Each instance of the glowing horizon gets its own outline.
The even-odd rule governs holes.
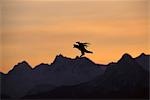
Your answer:
[[[44,1],[34,0],[30,1],[26,0],[21,1],[15,0],[10,0],[3,2],[2,16],[3,22],[2,27],[3,29],[1,34],[2,36],[2,45],[0,50],[2,54],[1,62],[0,71],[4,72],[8,72],[15,65],[19,62],[26,60],[32,67],[41,63],[51,63],[54,59],[56,55],[61,54],[65,56],[73,58],[80,54],[80,51],[72,48],[72,46],[76,41],[87,42],[91,43],[88,49],[94,52],[94,54],[88,54],[85,56],[97,63],[106,64],[113,61],[117,61],[124,53],[128,53],[132,55],[132,57],[136,57],[143,53],[150,54],[149,46],[148,19],[149,18],[148,11],[148,0],[125,0],[121,1],[117,0],[112,0],[102,1],[104,0],[96,1],[86,1],[82,2],[78,1],[74,2],[62,1]]]

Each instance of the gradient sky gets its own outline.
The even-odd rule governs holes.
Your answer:
[[[72,0],[55,0],[57,1],[49,0],[3,0],[2,5],[2,12],[0,16],[2,20],[1,29],[1,40],[2,45],[0,47],[1,54],[0,71],[7,72],[12,69],[14,65],[21,61],[26,60],[30,65],[34,66],[41,63],[50,63],[54,60],[55,56],[61,53],[65,56],[73,58],[81,54],[78,50],[72,48],[73,43],[77,41],[87,42],[91,43],[89,50],[93,50],[94,54],[87,54],[86,56],[97,63],[106,64],[113,61],[117,61],[124,53],[128,53],[135,57],[139,55],[143,52],[146,53],[150,53],[149,46],[150,41],[148,41],[149,37],[148,30],[148,0],[97,0],[93,1],[79,0],[78,1]]]

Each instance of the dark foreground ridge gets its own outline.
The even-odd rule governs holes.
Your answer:
[[[61,55],[56,56],[55,61],[51,64],[41,64],[32,69],[30,65],[26,61],[16,64],[13,69],[6,74],[1,73],[1,92],[2,98],[16,98],[35,99],[40,98],[38,99],[45,98],[132,98],[137,99],[135,98],[149,99],[149,60],[150,56],[143,53],[139,56],[133,59],[129,54],[124,54],[119,61],[115,63],[111,63],[107,65],[96,64],[89,59],[85,57],[80,58],[78,57],[74,59],[68,58]]]

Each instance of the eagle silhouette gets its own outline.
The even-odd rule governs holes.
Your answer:
[[[85,55],[85,53],[94,53],[92,51],[88,51],[86,48],[88,47],[89,43],[87,43],[75,42],[77,43],[73,45],[74,47],[72,48],[76,48],[81,51],[81,53],[80,57],[83,57],[81,56]]]

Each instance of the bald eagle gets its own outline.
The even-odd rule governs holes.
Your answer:
[[[89,43],[87,43],[75,42],[77,43],[73,45],[74,47],[72,48],[76,48],[81,51],[81,53],[80,57],[83,57],[81,56],[85,55],[85,53],[94,53],[92,51],[88,51],[86,48],[88,47]]]

